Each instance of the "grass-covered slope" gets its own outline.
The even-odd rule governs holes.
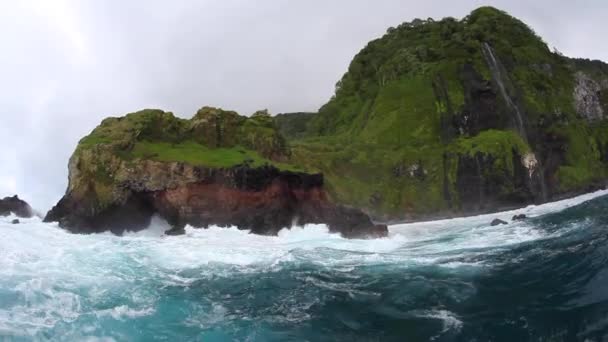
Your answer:
[[[190,120],[175,117],[172,113],[154,109],[149,109],[129,114],[123,117],[107,118],[87,136],[79,142],[77,153],[94,148],[106,150],[125,160],[134,161],[147,159],[170,162],[182,162],[194,165],[213,167],[229,167],[245,163],[253,165],[272,164],[282,167],[291,167],[283,162],[289,157],[289,150],[283,138],[279,133],[271,116],[265,111],[260,111],[249,117],[240,116],[235,112],[208,107],[204,107]]]
[[[552,51],[526,24],[495,8],[481,7],[463,19],[417,20],[389,29],[383,37],[369,43],[353,60],[343,78],[337,83],[335,95],[313,117],[287,116],[280,118],[282,127],[288,127],[293,148],[293,162],[323,171],[334,196],[343,202],[365,208],[376,215],[391,218],[412,218],[440,213],[483,210],[554,198],[565,193],[581,191],[607,177],[607,133],[604,113],[608,114],[608,67],[602,62],[570,59]]]

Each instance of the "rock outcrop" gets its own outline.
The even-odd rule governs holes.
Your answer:
[[[248,119],[232,113],[206,107],[187,123],[161,111],[145,111],[129,115],[125,118],[107,120],[82,141],[69,162],[69,185],[66,194],[46,216],[45,221],[57,221],[63,227],[75,233],[90,233],[108,231],[120,234],[128,230],[139,230],[148,226],[153,215],[158,214],[169,222],[172,227],[168,234],[180,234],[186,224],[196,227],[223,226],[235,226],[258,234],[273,235],[283,228],[312,223],[326,223],[331,231],[349,238],[369,238],[387,236],[386,225],[376,225],[361,211],[332,203],[325,189],[323,175],[289,170],[291,166],[280,163],[288,154],[265,113],[261,112]],[[256,126],[248,128],[249,135],[242,129],[250,120],[256,120]],[[174,138],[170,144],[166,144],[170,137],[173,132]],[[239,140],[249,148],[240,147]],[[178,124],[187,128],[179,131]],[[162,129],[172,130],[158,133]],[[140,154],[141,148],[147,151]],[[119,135],[121,129],[125,134]]]
[[[491,226],[505,225],[509,224],[505,221],[500,219],[495,219],[491,222]]]
[[[512,217],[512,221],[522,221],[526,219],[527,219],[527,215],[523,214],[517,214]]]
[[[29,218],[33,216],[33,211],[29,204],[21,199],[16,195],[12,197],[5,197],[4,199],[0,199],[0,216],[7,216],[13,214],[19,217],[24,218]]]

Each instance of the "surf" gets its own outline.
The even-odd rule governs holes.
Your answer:
[[[544,280],[553,285],[555,270],[561,269],[566,278],[546,289],[546,296],[561,298],[574,283],[589,294],[557,302],[559,308],[575,307],[585,320],[575,331],[590,337],[607,332],[605,322],[597,318],[605,309],[586,310],[606,302],[608,295],[601,285],[601,276],[608,271],[599,261],[606,259],[608,245],[600,231],[608,191],[600,191],[567,200],[500,213],[453,219],[390,226],[388,238],[372,240],[350,240],[330,233],[325,225],[310,225],[283,230],[276,236],[261,236],[233,228],[186,229],[184,236],[165,236],[166,223],[156,217],[147,230],[116,236],[109,233],[85,235],[71,234],[53,224],[43,223],[39,218],[23,219],[21,224],[11,224],[12,217],[0,218],[0,335],[12,339],[153,339],[156,335],[183,339],[225,340],[230,339],[280,340],[293,336],[314,340],[324,338],[316,332],[324,329],[341,338],[372,336],[374,331],[385,331],[387,338],[408,336],[412,339],[450,340],[470,336],[497,337],[492,331],[505,328],[511,336],[535,333],[542,337],[555,332],[542,330],[534,309],[559,318],[553,309],[530,307],[514,298],[524,309],[520,312],[504,302],[509,284],[518,284],[513,290],[535,295]],[[485,321],[486,303],[501,303],[508,313],[499,315],[500,309],[489,310],[501,319]],[[489,224],[494,217],[509,220],[515,214],[525,214],[529,219],[493,227]]]

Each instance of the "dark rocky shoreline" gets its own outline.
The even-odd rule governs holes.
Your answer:
[[[604,183],[599,183],[585,188],[578,191],[571,191],[557,195],[555,195],[547,201],[536,201],[524,202],[519,205],[513,205],[499,206],[492,208],[489,207],[482,210],[463,212],[450,211],[442,212],[430,215],[418,215],[414,218],[408,219],[390,219],[374,218],[374,221],[377,222],[388,225],[393,225],[417,223],[470,217],[474,216],[491,214],[522,209],[530,205],[541,205],[547,203],[555,202],[572,198],[594,192],[608,189],[608,182]]]
[[[388,231],[386,225],[373,223],[368,216],[359,210],[332,203],[323,187],[324,183],[322,174],[308,174],[299,172],[283,171],[271,166],[254,168],[244,165],[226,169],[214,169],[198,167],[183,164],[171,165],[155,162],[146,162],[140,171],[132,173],[132,177],[120,183],[121,195],[107,207],[98,207],[95,192],[68,192],[46,216],[45,221],[56,221],[64,228],[75,233],[91,233],[110,231],[117,234],[144,229],[149,225],[151,217],[156,214],[167,220],[173,228],[168,233],[173,235],[182,233],[185,225],[204,228],[214,225],[225,227],[234,226],[262,235],[276,235],[281,229],[299,225],[324,223],[328,225],[330,232],[339,233],[346,238],[374,238],[387,236]],[[162,180],[157,183],[148,180],[152,179]]]

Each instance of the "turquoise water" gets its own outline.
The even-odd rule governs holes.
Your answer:
[[[187,230],[187,236],[161,237],[165,224],[157,219],[148,230],[123,237],[108,235],[72,235],[37,219],[24,220],[21,225],[10,225],[11,218],[0,218],[0,340],[123,341],[426,341],[577,341],[605,341],[608,337],[608,200],[605,191],[570,200],[499,214],[390,227],[390,237],[377,240],[348,240],[329,234],[324,226],[311,226],[284,231],[277,237],[263,237],[232,229]],[[527,213],[531,220],[492,228],[488,223],[495,217],[508,219],[515,213]]]

